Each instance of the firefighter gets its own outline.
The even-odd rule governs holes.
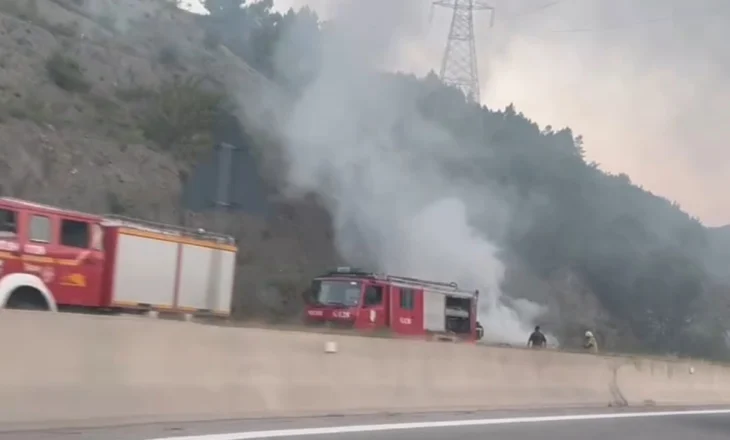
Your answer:
[[[484,336],[484,329],[482,325],[477,320],[476,325],[476,338],[477,340],[481,340]]]
[[[533,332],[530,336],[527,343],[527,347],[538,348],[542,348],[546,347],[546,342],[547,344],[546,338],[540,329],[540,326],[536,326]]]
[[[598,348],[596,339],[593,334],[590,330],[585,332],[584,343],[583,345],[584,349],[591,353],[598,353]]]

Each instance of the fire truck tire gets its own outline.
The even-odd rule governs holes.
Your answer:
[[[23,286],[14,290],[9,297],[4,308],[10,309],[23,310],[28,310],[49,311],[50,309],[49,305],[42,293],[38,290],[29,286]]]

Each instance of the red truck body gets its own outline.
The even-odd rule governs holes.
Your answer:
[[[456,283],[444,283],[397,276],[381,275],[345,268],[339,269],[316,278],[306,295],[305,320],[308,324],[352,328],[362,331],[385,329],[398,336],[424,338],[446,336],[467,341],[476,341],[482,337],[482,329],[477,320],[477,304],[479,292],[461,290]]]
[[[0,305],[10,308],[57,310],[61,309],[150,310],[219,315],[227,316],[230,312],[234,268],[237,249],[232,237],[196,230],[113,216],[98,216],[10,198],[0,198]]]

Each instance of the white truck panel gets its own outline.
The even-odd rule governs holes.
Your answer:
[[[444,332],[446,323],[445,316],[445,304],[446,296],[439,292],[431,292],[425,289],[423,293],[424,305],[424,329],[428,331],[439,332]]]
[[[197,309],[207,309],[208,305],[206,300],[208,296],[210,280],[211,262],[214,249],[186,244],[183,246],[179,290],[178,305],[181,307],[187,307]]]
[[[235,252],[228,250],[192,244],[183,245],[178,302],[178,306],[184,308],[204,309],[217,312],[230,313],[231,299],[235,266]]]
[[[218,302],[214,309],[230,313],[232,302],[232,297],[234,289],[234,285],[236,265],[236,252],[230,251],[221,251],[221,270],[219,276],[219,282],[218,287],[221,291],[217,297]]]
[[[159,240],[120,233],[117,242],[117,251],[112,295],[112,301],[118,303],[140,303],[169,307],[173,305],[177,262],[177,252],[178,244],[174,242]]]

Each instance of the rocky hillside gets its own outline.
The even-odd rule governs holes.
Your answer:
[[[3,0],[0,5],[0,188],[3,194],[98,213],[111,212],[163,222],[178,222],[182,184],[192,167],[211,147],[216,105],[222,104],[260,130],[276,124],[277,104],[284,99],[275,86],[225,49],[208,41],[194,16],[160,0],[114,0],[106,1],[60,0]],[[241,243],[239,290],[262,293],[263,303],[254,295],[240,295],[239,313],[281,308],[280,292],[296,289],[314,272],[336,261],[331,245],[326,214],[311,203],[284,201],[271,197],[268,218],[242,215],[228,215],[214,225],[236,235]],[[212,225],[203,213],[188,219],[193,224]],[[276,173],[267,173],[267,162],[259,163],[270,184],[276,186]]]

